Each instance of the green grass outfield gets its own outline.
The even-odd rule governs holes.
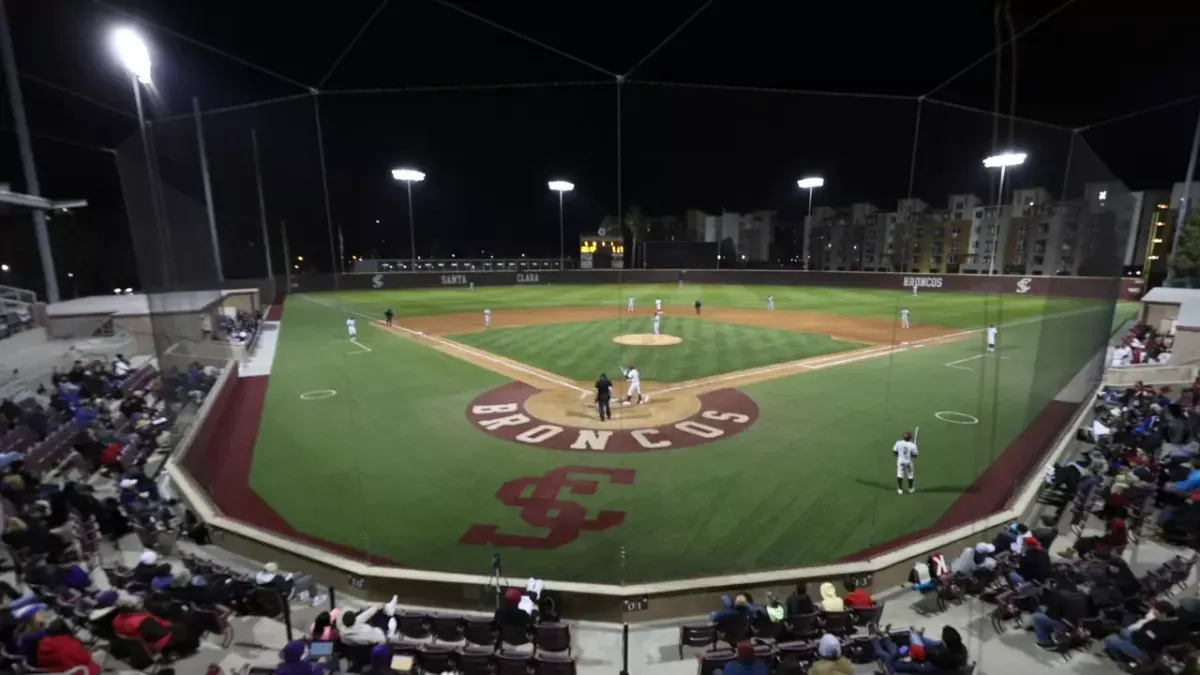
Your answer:
[[[635,364],[646,381],[676,382],[861,348],[867,345],[833,339],[826,335],[709,321],[685,316],[664,318],[661,332],[683,339],[680,345],[649,347],[618,345],[611,340],[614,336],[648,331],[649,319],[644,315],[635,319],[630,318],[496,329],[447,337],[457,341],[576,380],[588,381],[595,379],[600,370],[610,369],[616,377],[620,365]]]
[[[621,583],[775,568],[830,561],[932,524],[1066,383],[1133,308],[1082,300],[948,294],[783,287],[667,286],[545,286],[324,294],[288,297],[250,483],[294,528],[414,567],[487,574],[493,549],[458,545],[458,538],[473,524],[495,524],[505,533],[543,535],[495,497],[501,483],[567,465],[632,468],[637,472],[633,486],[602,485],[594,495],[570,496],[589,510],[624,510],[625,523],[550,551],[503,549],[506,575]],[[917,322],[971,330],[993,322],[1001,324],[1001,358],[981,357],[982,335],[765,382],[743,388],[760,406],[759,422],[731,439],[693,448],[635,454],[563,453],[490,438],[466,422],[464,409],[477,394],[507,382],[504,377],[360,322],[359,340],[370,352],[347,343],[343,326],[346,311],[377,318],[389,306],[400,317],[511,308],[612,306],[622,308],[631,293],[643,308],[659,296],[669,305],[689,305],[699,296],[711,307],[759,307],[771,293],[778,309],[890,318],[906,305]],[[891,444],[902,430],[921,427],[917,494],[896,495]],[[940,410],[978,417],[980,424],[954,425],[935,418]],[[723,341],[728,350],[748,350],[754,339],[749,331],[744,344],[732,333]],[[683,362],[712,358],[703,348],[679,350]],[[301,392],[336,389],[332,398],[304,402]],[[946,367],[961,358],[967,371]]]

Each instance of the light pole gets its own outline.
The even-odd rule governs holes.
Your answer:
[[[425,180],[426,174],[418,170],[410,168],[401,168],[392,170],[392,176],[394,180],[403,181],[406,186],[408,202],[408,210],[410,230],[411,268],[414,273],[416,270],[415,225],[413,214],[412,183]]]
[[[560,262],[559,271],[565,271],[565,256],[563,206],[563,201],[564,193],[573,191],[575,186],[570,182],[562,180],[549,181],[548,186],[550,190],[557,192],[558,196],[559,210],[560,238]]]
[[[985,158],[982,162],[986,168],[1000,168],[1000,180],[997,200],[998,204],[997,221],[994,227],[992,246],[989,264],[989,276],[994,274],[995,261],[999,254],[998,241],[1001,219],[1003,215],[1004,198],[1003,194],[1004,182],[1007,168],[1018,166],[1024,163],[1027,157],[1027,153],[1018,153],[1010,151]]]
[[[154,176],[155,172],[150,141],[148,136],[141,93],[141,84],[152,85],[151,60],[146,43],[136,32],[128,28],[121,28],[113,32],[112,39],[113,47],[123,67],[129,72],[134,93],[140,135],[142,142],[152,209],[156,229],[160,237],[165,237],[164,224],[161,214],[157,188]],[[164,290],[169,286],[168,277],[170,266],[167,247],[162,247],[158,254],[161,259],[163,277],[161,283]]]
[[[808,207],[808,216],[812,216],[813,196],[814,189],[824,187],[824,179],[820,177],[812,176],[800,179],[796,182],[801,189],[807,189],[809,194]]]
[[[808,176],[797,181],[797,185],[802,189],[807,189],[809,194],[808,209],[805,226],[804,239],[804,246],[803,250],[807,253],[809,244],[808,235],[812,225],[811,221],[813,202],[813,193],[816,188],[823,187],[824,183],[824,179],[816,176]],[[805,269],[809,266],[806,254]]]

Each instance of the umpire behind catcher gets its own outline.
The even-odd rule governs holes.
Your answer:
[[[601,421],[611,420],[611,409],[610,404],[612,384],[605,373],[601,373],[597,381],[595,382],[596,396],[595,400]]]

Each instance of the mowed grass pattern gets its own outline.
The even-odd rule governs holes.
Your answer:
[[[833,339],[825,335],[706,321],[685,317],[667,317],[662,322],[662,332],[683,339],[677,346],[639,347],[615,344],[612,337],[633,333],[650,333],[650,318],[636,318],[495,329],[449,337],[457,341],[577,380],[593,380],[603,371],[616,378],[621,365],[636,365],[645,381],[676,382],[855,349],[866,345]]]
[[[502,483],[569,465],[629,468],[637,473],[633,486],[600,485],[593,495],[559,495],[582,504],[592,516],[603,508],[626,513],[622,526],[585,534],[554,551],[502,548],[507,575],[609,583],[631,583],[824,563],[931,525],[1070,380],[1128,311],[1123,305],[1114,320],[1112,304],[1077,300],[849,291],[844,289],[730,287],[544,287],[331,294],[288,297],[253,466],[251,484],[293,527],[410,567],[486,575],[492,548],[459,545],[458,539],[473,524],[496,524],[501,532],[537,537],[545,534],[495,497]],[[967,330],[1001,324],[1001,358],[983,354],[983,335],[805,373],[744,387],[760,406],[759,423],[732,439],[691,449],[623,455],[547,451],[493,438],[468,425],[463,412],[474,396],[506,381],[502,376],[364,324],[390,306],[400,317],[512,307],[622,306],[631,292],[644,309],[656,297],[686,307],[701,292],[707,306],[757,307],[771,293],[780,308],[887,318],[906,305],[919,323],[936,316],[940,324]],[[916,495],[895,495],[891,444],[903,430],[919,427],[921,454]],[[371,353],[348,344],[343,323],[348,311],[361,319],[358,339]],[[954,426],[934,416],[945,410],[973,415],[980,423]],[[301,392],[334,388],[336,397],[303,402]],[[959,371],[944,364],[976,356]]]

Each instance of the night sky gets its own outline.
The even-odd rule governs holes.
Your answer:
[[[51,198],[88,198],[91,208],[51,223],[64,295],[138,285],[117,165],[107,147],[139,154],[131,85],[106,43],[109,29],[141,19],[154,61],[156,92],[149,105],[163,176],[174,198],[203,204],[191,97],[208,110],[292,96],[281,102],[205,116],[205,130],[227,277],[264,274],[249,129],[257,129],[272,245],[281,264],[279,223],[286,220],[291,251],[319,271],[332,266],[311,87],[317,87],[333,223],[344,232],[347,255],[409,256],[405,192],[388,174],[392,167],[412,164],[429,175],[414,191],[417,247],[420,255],[558,255],[558,204],[545,181],[562,177],[577,184],[565,203],[567,240],[634,203],[655,216],[697,207],[708,211],[774,209],[786,221],[801,222],[806,202],[794,181],[808,172],[827,178],[816,202],[837,205],[866,200],[888,210],[909,191],[916,100],[993,48],[993,3],[775,3],[714,0],[620,86],[620,154],[616,75],[627,72],[704,4],[700,1],[535,3],[392,0],[330,74],[331,67],[379,6],[378,0],[342,0],[334,5],[207,0],[7,1],[42,186]],[[1016,116],[1012,131],[1015,146],[1031,155],[1013,183],[1062,191],[1072,129],[1200,92],[1200,52],[1183,38],[1200,27],[1177,3],[1155,0],[1129,5],[1106,0],[1076,0],[1018,40]],[[991,148],[993,59],[987,59],[929,97],[922,110],[912,194],[941,207],[950,192],[988,193],[981,160]],[[1086,131],[1071,151],[1070,193],[1086,180],[1121,180],[1132,189],[1166,187],[1183,178],[1200,96],[1186,103]],[[14,266],[6,281],[41,288],[29,218],[0,219],[0,261]],[[0,179],[24,187],[5,94]],[[1061,3],[1013,0],[1012,21],[1021,32]],[[569,54],[558,55],[452,9],[454,5]],[[170,227],[205,227],[202,207]],[[262,67],[258,70],[195,45],[182,35]],[[1009,110],[1009,55],[1006,47],[1002,110]]]

